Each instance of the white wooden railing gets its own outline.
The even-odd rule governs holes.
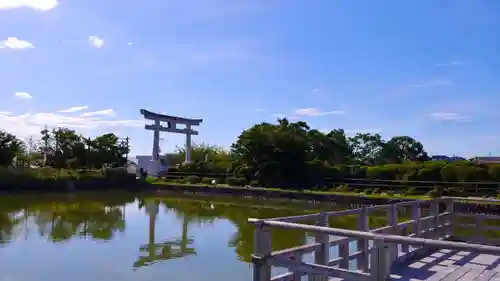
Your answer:
[[[307,276],[309,281],[326,281],[330,277],[337,277],[347,281],[358,280],[382,281],[388,278],[392,267],[410,260],[427,255],[439,249],[462,250],[500,255],[500,247],[460,242],[444,241],[455,239],[453,223],[459,224],[461,216],[471,216],[467,214],[453,213],[453,199],[446,198],[429,201],[415,201],[384,205],[365,207],[358,209],[328,212],[306,215],[265,219],[249,219],[249,222],[256,225],[253,260],[254,266],[254,281],[299,281],[303,276]],[[295,229],[313,233],[315,238],[314,243],[276,251],[272,250],[271,234],[273,228]],[[357,222],[357,230],[350,230],[328,227],[328,218],[345,215],[358,215]],[[387,211],[387,225],[376,229],[369,229],[369,215],[379,211]],[[411,209],[411,220],[401,222],[398,218],[398,208]],[[271,276],[271,266],[286,268],[289,272],[276,276]],[[485,219],[500,219],[500,216],[471,215],[481,221]],[[307,253],[314,253],[314,262],[305,262],[302,256]],[[338,247],[338,257],[330,257],[330,247]],[[355,241],[357,251],[351,252],[348,245]],[[315,220],[315,225],[302,224],[297,222]],[[350,260],[355,260],[355,269],[349,266]],[[422,216],[423,209],[428,216]],[[493,228],[483,225],[483,229]],[[494,228],[500,230],[500,226]]]

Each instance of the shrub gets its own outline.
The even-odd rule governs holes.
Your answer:
[[[257,180],[253,180],[250,182],[250,186],[255,187],[259,187],[260,185],[258,181]]]
[[[408,188],[405,192],[404,195],[416,195],[418,194],[418,190],[414,187],[412,187]]]
[[[348,184],[342,184],[338,186],[335,189],[335,191],[340,192],[349,192],[349,189]]]
[[[184,180],[186,183],[192,184],[196,184],[201,182],[201,180],[199,176],[193,175],[192,175],[185,177]]]
[[[230,185],[231,186],[245,186],[247,182],[246,178],[240,177],[228,177],[226,180],[226,184]]]
[[[430,191],[429,191],[427,195],[432,198],[435,198],[442,197],[444,193],[444,187],[440,186],[436,186]]]
[[[360,189],[354,189],[353,192],[356,193],[360,193],[364,190]]]
[[[366,195],[371,195],[373,192],[373,190],[369,188],[367,189],[365,189],[364,192]]]
[[[201,177],[201,182],[204,184],[213,184],[214,179],[212,178],[207,177],[203,177],[202,179]]]
[[[373,194],[380,194],[381,192],[380,188],[376,188],[373,190]]]
[[[463,187],[451,187],[444,190],[444,194],[448,196],[461,197],[466,197],[467,195]]]
[[[390,191],[386,191],[385,194],[389,196],[393,196],[397,193],[393,190],[388,190]]]

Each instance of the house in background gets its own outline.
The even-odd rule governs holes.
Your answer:
[[[488,157],[474,157],[472,161],[478,164],[500,164],[500,157],[490,156],[486,156]]]
[[[453,156],[451,157],[444,155],[433,155],[435,156],[431,156],[431,160],[434,161],[450,161],[448,162],[462,161],[466,160],[465,158],[457,156]]]

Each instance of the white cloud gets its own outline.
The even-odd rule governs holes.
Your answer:
[[[31,99],[32,97],[29,93],[25,92],[17,92],[13,94],[16,95],[14,96],[20,99]]]
[[[461,60],[451,60],[451,61],[443,63],[439,63],[434,66],[439,67],[444,67],[457,66],[462,65],[467,63],[467,61]]]
[[[412,88],[432,87],[434,86],[450,86],[454,84],[453,81],[444,79],[435,79],[437,80],[433,80],[422,83],[417,84],[413,84],[408,87]]]
[[[113,109],[104,109],[106,110],[102,110],[91,112],[87,112],[80,115],[82,117],[100,116],[114,116],[116,115]]]
[[[139,127],[145,124],[144,120],[103,120],[97,117],[71,117],[56,113],[38,113],[32,114],[28,113],[15,116],[0,113],[0,127],[1,129],[14,134],[20,137],[37,136],[42,129],[46,126],[50,128],[59,127],[65,127],[76,130],[117,127]]]
[[[434,119],[438,120],[451,121],[464,121],[472,119],[472,117],[471,116],[463,115],[458,113],[452,112],[434,112],[436,113],[431,113],[430,116]]]
[[[97,36],[89,36],[88,39],[91,44],[96,48],[101,48],[104,44],[104,39],[100,38]]]
[[[6,111],[0,111],[0,115],[8,115],[12,114],[12,112]]]
[[[57,112],[64,113],[69,113],[76,112],[84,110],[87,110],[88,108],[88,106],[86,105],[84,106],[77,106],[71,107],[67,109],[60,110]]]
[[[0,44],[0,48],[5,48],[22,50],[24,49],[35,48],[35,46],[30,42],[16,38],[17,37],[8,37],[7,40],[1,41]]]
[[[334,114],[343,114],[346,112],[340,110],[323,112],[320,110],[316,108],[303,108],[301,109],[297,109],[295,112],[296,115],[305,116],[320,116]]]
[[[57,0],[0,0],[0,9],[4,9],[25,8],[29,8],[34,9],[40,11],[46,11],[50,10],[54,8],[59,4]]]
[[[128,42],[127,45],[130,46],[134,44],[132,42]]]

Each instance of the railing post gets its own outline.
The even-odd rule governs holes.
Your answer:
[[[362,251],[362,253],[357,260],[357,265],[358,269],[367,272],[368,270],[369,247],[369,242],[366,238],[361,238],[357,240],[357,247],[358,251]],[[369,231],[368,211],[365,205],[363,205],[359,214],[358,221],[358,231]]]
[[[339,264],[339,268],[346,269],[350,268],[349,267],[349,256],[350,252],[349,245],[350,240],[348,239],[346,239],[340,243],[339,246],[339,256],[341,259]]]
[[[389,249],[382,239],[377,239],[373,241],[373,247],[371,256],[370,261],[370,274],[373,281],[386,281],[387,277],[390,275],[390,271],[391,263],[389,255]]]
[[[421,205],[417,202],[412,205],[412,220],[414,221],[413,225],[413,229],[415,233],[415,237],[420,237],[421,226],[420,225],[421,210],[420,206]]]
[[[391,204],[388,211],[387,216],[388,224],[393,227],[390,232],[392,234],[396,235],[400,235],[400,233],[396,230],[398,230],[397,226],[398,222],[397,205],[395,204]],[[394,244],[392,242],[389,246],[389,252],[390,260],[391,262],[396,260],[398,256],[398,244]]]
[[[272,240],[270,228],[265,226],[264,223],[256,224],[256,228],[254,236],[254,253],[252,257],[253,267],[253,281],[271,281],[271,266],[267,263],[267,258],[272,252]]]
[[[320,249],[316,250],[314,253],[315,264],[328,266],[329,258],[329,235],[324,233],[315,233],[315,243],[321,243]],[[328,227],[328,217],[325,213],[321,213],[316,224],[317,226]],[[307,280],[314,281],[328,281],[328,276],[317,276],[309,275]]]
[[[448,230],[446,234],[448,234],[453,237],[454,232],[453,231],[455,220],[456,220],[454,214],[454,199],[450,198],[446,201],[446,212],[450,213],[449,218],[450,226],[446,229]]]
[[[475,222],[476,226],[475,233],[476,233],[475,237],[476,241],[473,242],[480,243],[484,243],[484,226],[483,228],[484,216],[483,218],[482,214],[475,214]]]
[[[431,233],[429,233],[431,239],[439,239],[439,201],[437,200],[432,200],[430,206],[430,215],[433,216],[431,228],[434,228],[434,230],[431,235]]]

